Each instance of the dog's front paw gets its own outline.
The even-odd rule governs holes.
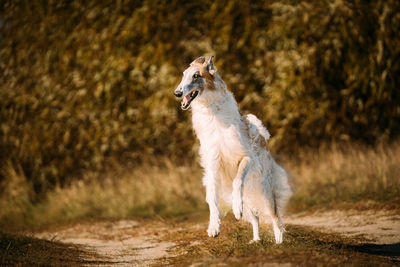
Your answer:
[[[211,222],[210,220],[209,226],[207,232],[209,237],[217,237],[219,235],[220,231],[220,224],[217,222]]]
[[[243,202],[242,202],[240,197],[233,197],[232,200],[232,208],[235,218],[238,220],[242,218],[243,210]]]

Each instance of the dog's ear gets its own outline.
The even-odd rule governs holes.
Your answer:
[[[204,58],[206,57],[202,56],[198,58],[193,61],[190,65],[191,66],[197,63],[198,64],[204,64],[206,59]]]
[[[214,75],[216,70],[215,69],[213,62],[214,55],[213,57],[213,55],[208,59],[207,63],[204,63],[206,66],[208,72],[212,75]]]

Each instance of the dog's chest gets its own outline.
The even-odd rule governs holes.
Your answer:
[[[234,162],[245,155],[245,150],[243,138],[241,131],[240,118],[236,118],[233,116],[215,116],[211,114],[198,114],[193,117],[193,126],[203,148],[214,151],[219,154],[221,160]]]

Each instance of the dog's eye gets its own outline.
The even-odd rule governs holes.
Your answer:
[[[194,79],[196,79],[201,76],[197,73],[196,72],[193,76]]]

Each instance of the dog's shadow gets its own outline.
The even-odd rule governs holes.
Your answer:
[[[374,255],[386,256],[399,258],[395,260],[400,261],[400,243],[395,243],[393,244],[381,244],[383,245],[377,244],[371,244],[353,245],[348,248],[350,248],[357,251]]]

